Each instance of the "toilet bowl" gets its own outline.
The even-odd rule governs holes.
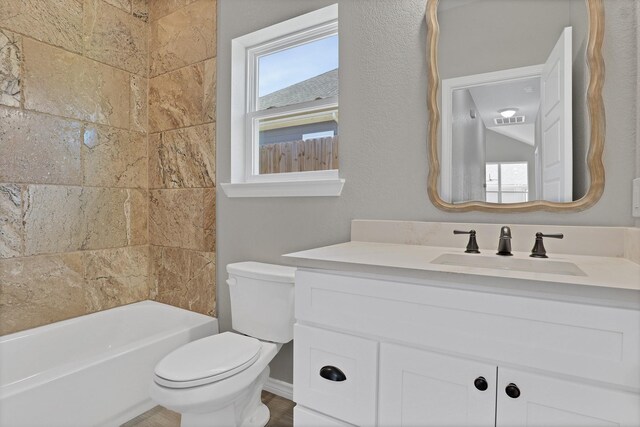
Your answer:
[[[231,306],[233,328],[242,333],[226,332],[197,340],[175,350],[164,358],[156,365],[154,378],[150,390],[151,398],[160,405],[182,414],[181,427],[207,426],[221,426],[264,427],[269,419],[269,410],[261,401],[261,392],[269,376],[269,364],[283,344],[293,339],[293,288],[295,268],[250,262],[228,265]]]

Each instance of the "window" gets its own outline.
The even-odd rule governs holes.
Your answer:
[[[316,196],[339,195],[344,183],[338,176],[338,144],[339,140],[338,79],[338,6],[332,5],[232,40],[231,149],[231,183],[221,185],[228,197],[291,196]]]
[[[528,201],[528,166],[527,162],[520,162],[514,163],[510,162],[508,163],[486,163],[486,181],[485,185],[486,189],[486,201],[494,203],[516,203]]]

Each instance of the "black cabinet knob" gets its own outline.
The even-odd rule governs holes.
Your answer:
[[[519,397],[521,393],[519,389],[516,384],[512,383],[510,383],[505,389],[506,394],[511,398],[515,399]]]
[[[484,377],[480,376],[481,377],[476,378],[474,382],[474,386],[475,386],[477,390],[482,391],[486,391],[488,388],[488,383]]]
[[[320,376],[330,381],[341,382],[347,380],[346,376],[339,368],[332,366],[325,366],[320,369]]]

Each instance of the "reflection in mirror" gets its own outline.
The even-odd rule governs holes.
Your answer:
[[[590,126],[587,94],[590,78],[587,54],[590,18],[587,0],[440,0],[437,6],[437,19],[440,31],[437,46],[437,69],[441,86],[438,104],[441,115],[438,151],[440,157],[439,196],[444,203],[457,204],[473,201],[506,204],[542,200],[550,202],[572,202],[583,198],[589,191],[591,180],[588,164]]]

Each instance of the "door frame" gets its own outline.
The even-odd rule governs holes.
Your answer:
[[[544,68],[544,64],[508,69],[491,72],[446,79],[442,80],[441,102],[442,112],[441,164],[440,194],[442,199],[447,202],[451,203],[453,191],[452,190],[452,179],[453,145],[452,136],[453,110],[452,96],[454,90],[466,89],[487,84],[521,80],[533,77],[540,77]]]

